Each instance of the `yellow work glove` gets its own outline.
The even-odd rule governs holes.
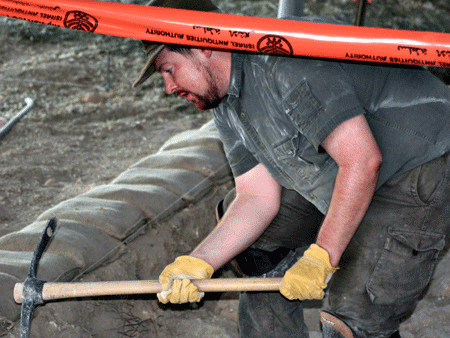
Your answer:
[[[282,295],[291,300],[297,299],[301,300],[310,299],[323,299],[326,286],[332,275],[337,269],[332,267],[329,258],[328,252],[315,244],[312,244],[305,252],[302,258],[297,262],[285,273],[280,286],[280,291]]]
[[[203,279],[210,278],[214,272],[214,270],[208,263],[201,259],[191,256],[179,256],[174,262],[165,268],[159,277],[159,280],[163,290],[162,292],[157,294],[157,296],[160,302],[165,304],[169,302],[171,303],[180,304],[190,302],[199,302],[205,293],[199,293],[197,287],[189,281],[192,279]]]

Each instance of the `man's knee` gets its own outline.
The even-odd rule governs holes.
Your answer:
[[[302,301],[289,301],[278,292],[244,292],[240,294],[239,313],[239,325],[240,337],[245,338],[264,338],[268,337],[285,338],[305,338],[309,337],[308,329],[304,321]]]
[[[324,311],[322,311],[320,315],[321,324],[322,328],[322,332],[323,338],[356,338],[353,333],[349,326],[346,325],[343,321],[329,313]]]
[[[330,313],[325,311],[321,311],[320,318],[322,330],[322,334],[323,338],[357,338],[361,336],[355,334],[351,328],[342,320],[336,317]],[[401,338],[398,330],[388,335],[387,334],[386,338]]]

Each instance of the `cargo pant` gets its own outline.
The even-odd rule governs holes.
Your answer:
[[[401,319],[413,311],[421,294],[428,285],[438,257],[445,245],[450,232],[450,153],[408,172],[391,179],[377,191],[364,218],[341,259],[338,270],[329,284],[328,301],[324,310],[339,318],[352,330],[355,337],[389,337],[398,331]],[[280,211],[268,228],[252,246],[236,258],[245,275],[263,277],[282,277],[284,273],[298,259],[293,250],[297,248],[307,248],[314,240],[324,216],[318,210],[294,191],[283,189]],[[239,327],[241,338],[269,337],[308,337],[308,330],[303,320],[302,302],[286,300],[279,292],[244,292],[240,294],[239,315]],[[232,191],[226,197],[223,204],[224,211],[234,198],[236,192]],[[329,330],[323,330],[324,338],[337,337]]]

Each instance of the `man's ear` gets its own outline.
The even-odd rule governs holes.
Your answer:
[[[211,59],[213,52],[211,49],[199,48],[192,48],[194,58],[199,59],[197,60],[201,62],[205,62],[209,63]]]
[[[201,51],[207,58],[211,57],[212,53],[212,50],[210,49],[201,48]]]

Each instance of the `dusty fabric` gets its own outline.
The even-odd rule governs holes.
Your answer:
[[[400,319],[413,310],[420,296],[429,283],[434,268],[448,238],[450,211],[448,207],[450,200],[450,153],[422,166],[390,180],[376,193],[365,217],[341,259],[340,268],[333,277],[328,294],[328,302],[326,309],[347,323],[358,337],[373,337],[388,336],[399,329]],[[290,325],[295,324],[300,315],[294,320],[279,321],[277,317],[269,315],[275,305],[280,307],[283,302],[277,302],[276,297],[271,298],[254,292],[245,294],[240,299],[239,323],[243,337],[263,337],[265,333],[283,324],[287,327],[282,332],[290,332]],[[297,220],[297,223],[303,226],[310,222],[320,224],[321,218],[312,213],[313,218],[300,220],[294,210],[280,208],[287,219]],[[278,241],[279,231],[266,231],[252,247],[262,243],[261,248],[270,248],[271,239],[279,246]],[[448,279],[439,278],[444,290],[440,289],[437,294],[444,295]],[[292,314],[292,303],[286,303],[283,313]],[[225,198],[225,209],[233,197],[233,190]],[[284,219],[277,215],[268,230]],[[304,201],[296,200],[298,209]]]
[[[220,137],[213,120],[211,120],[199,129],[186,131],[178,134],[173,137],[164,143],[160,150],[160,152],[169,150],[189,147],[198,146],[209,148],[223,153],[223,145],[220,139]]]
[[[103,231],[115,238],[122,239],[134,232],[140,226],[145,222],[145,218],[141,210],[127,203],[116,201],[112,201],[79,196],[75,198],[67,200],[48,210],[41,214],[37,220],[47,220],[54,216],[60,219],[66,219],[83,223]]]
[[[0,294],[1,296],[0,317],[12,320],[16,318],[20,315],[20,307],[16,304],[14,300],[12,291],[15,284],[22,281],[15,277],[3,272],[0,272]]]
[[[212,121],[197,130],[187,131],[175,136],[167,141],[158,153],[147,157],[133,165],[109,184],[97,187],[74,198],[64,201],[42,213],[37,220],[21,230],[4,236],[0,240],[0,315],[9,320],[16,320],[20,312],[20,306],[16,304],[12,298],[14,284],[25,279],[29,269],[33,252],[39,240],[42,231],[50,218],[56,216],[58,220],[58,226],[53,239],[41,260],[37,277],[50,281],[70,281],[76,276],[113,260],[124,251],[124,247],[120,242],[148,224],[153,219],[162,220],[198,200],[213,190],[214,185],[224,183],[232,178],[230,170],[214,123]]]
[[[230,169],[226,161],[226,158],[224,154],[214,150],[204,147],[189,147],[165,151],[154,155],[149,156],[138,162],[130,168],[141,167],[149,168],[178,169],[183,169],[198,173],[206,177],[215,183],[221,183],[228,180],[231,175]]]
[[[58,223],[57,229],[52,240],[49,245],[46,252],[45,257],[49,254],[56,255],[64,258],[71,262],[63,270],[61,265],[56,271],[62,271],[73,268],[72,264],[80,271],[96,263],[99,258],[107,255],[112,256],[111,249],[117,247],[116,251],[120,251],[120,242],[97,228],[65,219],[60,219]],[[23,257],[29,254],[27,266],[30,267],[31,255],[39,241],[42,231],[48,223],[44,221],[32,223],[20,231],[9,234],[0,238],[0,250],[19,251]],[[2,255],[0,266],[4,263],[4,255]],[[20,276],[20,274],[12,274],[16,276]]]
[[[445,84],[423,68],[398,67],[339,62],[317,59],[289,58],[278,56],[232,53],[230,83],[227,94],[214,111],[214,118],[235,177],[241,175],[260,163],[264,165],[278,183],[287,188],[296,190],[325,214],[328,209],[338,168],[335,162],[319,145],[340,124],[357,116],[364,116],[372,132],[383,158],[378,177],[377,190],[389,179],[426,163],[450,151],[450,90]],[[307,18],[295,18],[291,20],[310,20]]]
[[[310,203],[305,200],[302,196],[293,190],[283,189],[282,194],[280,210],[266,230],[255,243],[235,258],[242,272],[247,276],[263,278],[283,277],[285,273],[299,258],[298,253],[304,251],[301,249],[314,243],[318,230],[323,219],[323,215]],[[239,326],[241,338],[284,337],[308,337],[308,329],[304,323],[302,302],[297,300],[293,301],[288,300],[278,292],[241,292],[239,299]],[[234,188],[225,197],[223,206],[224,212],[236,197]],[[281,255],[273,256],[278,251]],[[288,249],[285,252],[279,249]]]
[[[358,337],[371,337],[388,336],[399,329],[399,321],[413,310],[423,292],[428,286],[440,253],[448,240],[450,212],[448,206],[450,202],[450,153],[446,155],[390,180],[375,195],[369,209],[341,259],[340,268],[333,278],[329,290],[328,304],[325,309],[348,324]]]
[[[28,252],[8,251],[0,250],[0,298],[1,302],[0,311],[0,316],[14,321],[20,314],[20,305],[14,302],[13,294],[13,290],[16,283],[23,282],[28,273],[33,252]],[[39,265],[37,277],[48,281],[69,281],[81,271],[81,267],[69,259],[50,253],[46,253],[42,258]]]
[[[173,214],[181,209],[185,206],[185,202],[178,196],[172,192],[156,185],[136,184],[110,184],[93,188],[82,196],[121,201],[126,202],[135,206],[142,210],[147,218],[152,219],[161,219]]]
[[[212,189],[212,183],[203,176],[195,172],[182,169],[158,169],[138,167],[134,167],[129,169],[117,177],[111,184],[126,184],[149,185],[154,185],[159,186],[175,194],[181,198],[188,201],[194,201],[202,197]]]
[[[46,253],[42,258],[38,270],[38,278],[50,281],[67,281],[72,279],[75,275],[81,271],[81,266],[64,257],[50,253]],[[29,270],[33,252],[25,252],[3,251],[3,249],[0,253],[2,256],[0,267],[3,272],[15,277],[20,278],[27,275]]]

